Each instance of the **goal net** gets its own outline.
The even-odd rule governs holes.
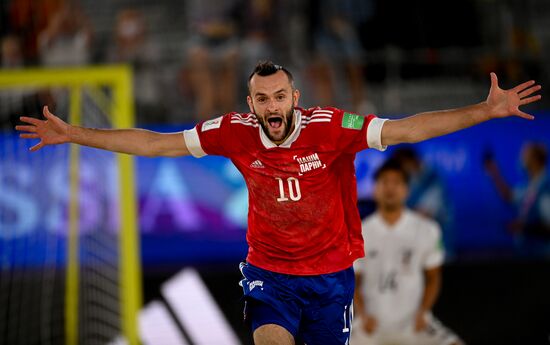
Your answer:
[[[130,344],[138,344],[136,317],[141,301],[141,278],[137,227],[133,159],[129,156],[71,145],[48,146],[33,154],[27,150],[37,141],[19,139],[13,129],[4,129],[0,135],[0,344],[105,344],[117,341]],[[72,124],[91,127],[116,128],[133,126],[133,101],[131,83],[131,70],[123,65],[105,67],[9,71],[0,71],[0,110],[3,114],[5,123],[13,122],[13,111],[27,111],[29,99],[49,99],[50,110]],[[29,116],[41,116],[41,110],[32,114],[18,114]]]

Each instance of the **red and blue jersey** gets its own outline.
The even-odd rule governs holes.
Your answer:
[[[381,131],[384,121],[373,115],[364,116],[350,113],[334,108],[317,108],[306,109],[295,108],[293,131],[282,144],[276,145],[265,134],[255,114],[230,113],[212,120],[201,122],[192,129],[184,132],[186,145],[193,156],[218,155],[228,157],[243,175],[249,192],[249,203],[247,240],[249,247],[247,261],[256,266],[274,272],[297,275],[315,275],[336,272],[350,267],[355,259],[364,256],[360,217],[357,208],[356,184],[354,162],[356,152],[368,148],[385,149],[381,143]]]

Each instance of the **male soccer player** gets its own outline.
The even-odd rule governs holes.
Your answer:
[[[363,237],[367,239],[365,244],[366,258],[359,259],[354,264],[356,276],[355,303],[355,327],[351,339],[353,345],[385,345],[389,344],[410,345],[450,345],[459,344],[458,337],[438,322],[430,313],[440,289],[441,267],[444,258],[440,226],[434,221],[405,207],[408,194],[408,174],[396,160],[389,160],[378,169],[374,176],[375,180],[374,196],[377,206],[376,212],[364,220],[362,225]]]
[[[405,142],[417,142],[465,128],[490,119],[515,115],[528,119],[534,117],[519,110],[519,106],[537,101],[541,95],[533,96],[541,87],[530,81],[509,90],[499,89],[495,73],[491,75],[491,88],[487,100],[464,108],[420,114],[399,120],[384,120],[373,115],[363,116],[332,108],[318,108],[303,109],[298,107],[300,92],[295,88],[292,75],[287,69],[270,62],[263,62],[256,66],[248,81],[249,94],[247,100],[251,113],[229,113],[214,119],[198,123],[193,129],[177,133],[164,134],[138,129],[95,129],[71,126],[44,109],[45,120],[21,117],[27,124],[15,128],[25,132],[20,137],[41,139],[31,150],[35,151],[46,145],[70,142],[112,151],[145,156],[220,155],[230,158],[245,178],[249,192],[249,209],[247,238],[249,249],[246,263],[240,268],[245,278],[241,281],[247,301],[246,315],[250,319],[256,344],[293,344],[298,335],[308,344],[346,344],[349,339],[354,282],[353,261],[364,255],[360,220],[356,205],[356,190],[353,161],[357,151],[369,148],[383,150],[389,145]]]

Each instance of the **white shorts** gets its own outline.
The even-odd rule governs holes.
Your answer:
[[[362,327],[362,321],[357,318],[354,321],[350,341],[350,345],[439,345],[464,344],[457,335],[432,316],[427,317],[427,326],[422,332],[416,332],[410,327],[406,329],[400,330],[379,332],[375,330],[373,334],[367,334]]]

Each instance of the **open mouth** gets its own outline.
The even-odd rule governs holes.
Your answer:
[[[268,117],[267,121],[270,127],[274,129],[278,129],[282,126],[283,120],[283,118],[279,116],[273,116],[269,118]]]

